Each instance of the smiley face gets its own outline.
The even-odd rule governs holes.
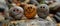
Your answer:
[[[22,11],[24,11],[23,8],[19,7],[14,7],[10,9],[11,14],[10,12],[11,16],[14,16],[15,19],[20,19],[23,15],[24,12]]]
[[[38,16],[43,18],[47,17],[47,16],[49,13],[49,7],[45,4],[41,4],[39,8],[38,7],[37,12]]]
[[[25,5],[24,11],[26,12],[24,13],[27,18],[34,18],[34,17],[36,14],[36,7],[33,5],[27,5],[26,7]]]

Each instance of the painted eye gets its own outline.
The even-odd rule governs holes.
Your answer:
[[[39,7],[42,8],[42,7],[43,6]]]
[[[16,9],[12,10],[15,11],[15,10]]]
[[[45,8],[44,6],[43,8]]]
[[[31,9],[33,8],[31,7],[30,7]]]

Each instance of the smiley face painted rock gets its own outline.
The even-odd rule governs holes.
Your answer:
[[[29,19],[34,18],[34,17],[36,14],[36,7],[33,5],[26,5],[24,8],[24,15]]]
[[[38,7],[37,12],[38,16],[45,19],[45,16],[46,18],[49,13],[49,7],[45,4],[41,4],[39,8]]]
[[[10,16],[14,17],[16,19],[20,19],[23,15],[24,11],[23,8],[16,6],[17,7],[12,7],[10,10]]]

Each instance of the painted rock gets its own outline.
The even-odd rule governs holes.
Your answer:
[[[49,7],[45,4],[41,4],[39,8],[37,9],[37,13],[39,17],[44,18],[49,14]]]
[[[34,18],[34,17],[36,14],[36,7],[33,5],[26,5],[24,8],[24,15],[29,19]]]
[[[10,16],[14,17],[16,19],[20,19],[23,15],[24,11],[23,8],[16,6],[17,7],[12,7],[10,10]]]

